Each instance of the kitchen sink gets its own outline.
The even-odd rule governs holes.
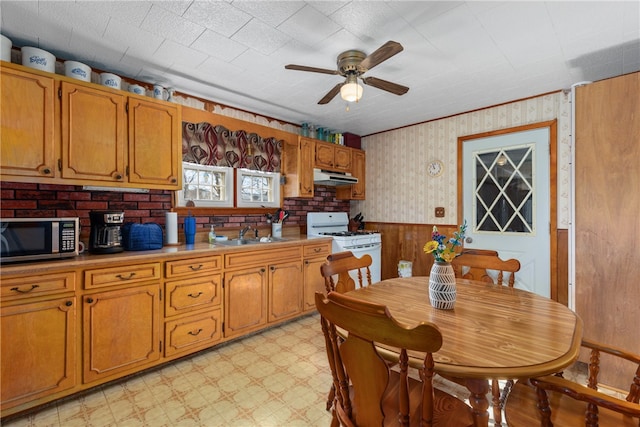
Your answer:
[[[239,246],[246,245],[265,244],[287,241],[287,239],[281,238],[270,237],[262,240],[253,238],[249,239],[241,239],[217,240],[216,244],[227,246]]]

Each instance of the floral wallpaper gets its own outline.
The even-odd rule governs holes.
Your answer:
[[[459,136],[469,135],[557,119],[558,179],[558,228],[569,228],[570,156],[570,95],[561,92],[541,96],[407,127],[364,137],[361,142],[366,153],[366,200],[351,203],[351,212],[363,212],[369,221],[420,224],[455,224],[457,220],[457,140]],[[435,158],[441,160],[445,165],[443,175],[433,179],[427,174],[426,165]],[[445,207],[445,217],[437,219],[434,215],[435,207]]]
[[[282,141],[271,138],[264,138],[254,133],[248,133],[242,130],[231,131],[220,125],[212,125],[208,123],[195,123],[183,122],[182,155],[185,162],[207,165],[249,169],[272,172],[279,172],[281,164]]]

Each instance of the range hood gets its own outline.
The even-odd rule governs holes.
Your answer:
[[[314,169],[314,184],[333,186],[349,185],[358,183],[358,179],[352,176],[348,173],[341,173],[329,171],[318,169]]]

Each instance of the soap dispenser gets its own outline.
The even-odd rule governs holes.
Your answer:
[[[216,238],[216,234],[213,225],[210,226],[210,231],[208,237],[209,243],[211,244],[215,243]]]

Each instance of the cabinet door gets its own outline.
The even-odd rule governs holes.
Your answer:
[[[224,304],[225,318],[224,333],[225,337],[236,336],[259,328],[267,322],[267,275],[265,266],[249,269],[226,272],[224,284]]]
[[[87,295],[83,296],[83,374],[85,383],[118,374],[124,374],[136,371],[139,367],[159,359],[161,342],[159,336],[160,288],[157,284]]]
[[[182,157],[180,109],[178,105],[144,100],[129,97],[129,106],[128,110],[129,118],[129,183],[142,184],[147,188],[181,189],[181,161]]]
[[[315,141],[315,167],[322,169],[335,170],[334,158],[335,150],[332,144]]]
[[[62,102],[62,178],[68,178],[116,183],[125,181],[126,131],[125,96],[110,91],[91,88],[62,81],[61,86]]]
[[[55,174],[55,147],[53,122],[54,118],[54,83],[53,79],[19,71],[3,66],[0,70],[0,105],[2,105],[0,141],[1,139],[0,168],[2,175],[27,176],[42,178],[53,178]]]
[[[342,199],[365,200],[365,192],[366,158],[365,151],[353,149],[351,155],[352,162],[351,167],[351,173],[353,176],[358,178],[358,183],[348,186],[343,186],[337,187],[336,194],[336,198]]]
[[[76,308],[75,296],[42,302],[28,303],[2,308],[1,315],[1,326],[0,381],[1,387],[0,394],[3,410],[74,387],[76,383],[75,369],[76,361]]]
[[[351,158],[351,154],[352,150],[350,148],[338,145],[334,145],[334,169],[338,171],[345,172],[351,172],[352,166]]]
[[[300,142],[300,162],[299,169],[300,191],[299,197],[313,197],[314,193],[313,174],[313,166],[314,142],[308,139],[302,138]]]
[[[315,293],[318,292],[326,293],[326,291],[324,279],[320,272],[320,266],[327,261],[325,256],[321,258],[311,259],[306,259],[304,262],[304,292],[303,296],[304,298],[303,311],[310,311],[316,309],[315,302]]]
[[[276,264],[269,266],[269,306],[268,321],[272,322],[291,317],[302,312],[303,286],[303,276],[300,261]]]

